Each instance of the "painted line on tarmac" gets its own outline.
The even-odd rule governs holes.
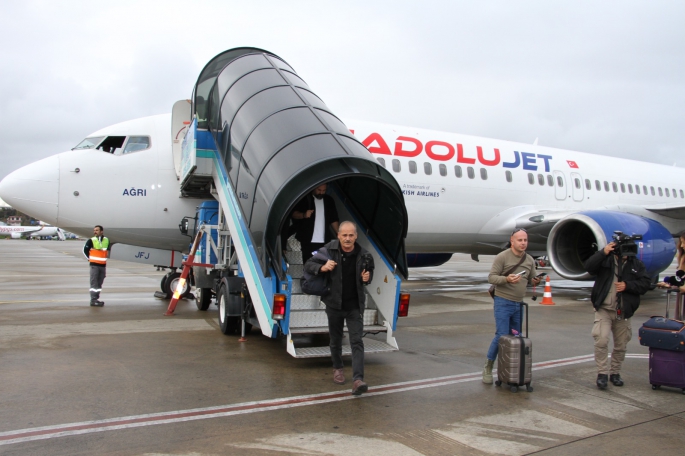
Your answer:
[[[343,401],[357,399],[348,390],[308,395],[203,408],[131,416],[42,427],[28,428],[14,431],[0,432],[0,446],[61,437],[134,428],[148,426],[231,416]],[[375,396],[462,383],[481,379],[482,372],[464,374],[382,385],[371,388],[364,396]],[[544,369],[574,365],[595,360],[593,355],[580,356],[541,362],[532,364],[535,369]],[[627,358],[648,359],[648,354],[626,354]]]

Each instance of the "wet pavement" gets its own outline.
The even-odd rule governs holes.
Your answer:
[[[367,355],[365,371],[370,393],[355,399],[349,394],[351,385],[335,386],[329,359],[294,359],[286,353],[285,339],[270,340],[254,329],[244,344],[218,330],[216,305],[206,312],[197,311],[194,301],[181,301],[173,318],[162,316],[168,302],[153,298],[164,272],[142,265],[111,261],[103,289],[104,308],[88,307],[88,268],[79,242],[0,240],[0,454],[72,455],[77,454],[184,454],[203,455],[226,454],[394,455],[571,454],[681,454],[684,443],[685,395],[674,389],[652,390],[648,380],[648,350],[637,342],[637,330],[644,320],[664,312],[665,292],[649,292],[632,321],[633,332],[622,374],[627,385],[599,392],[594,383],[596,377],[590,332],[593,316],[588,298],[591,283],[563,281],[550,270],[554,306],[540,306],[543,288],[538,288],[539,300],[530,302],[530,337],[533,342],[533,393],[515,392],[481,383],[480,372],[494,329],[492,302],[485,290],[491,256],[474,263],[468,255],[457,255],[444,266],[413,270],[411,279],[404,288],[412,293],[410,316],[399,320],[396,336],[401,352]],[[348,362],[344,374],[352,377]]]

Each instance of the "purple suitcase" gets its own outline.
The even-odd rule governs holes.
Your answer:
[[[649,380],[652,385],[652,389],[658,389],[662,386],[672,387],[681,389],[683,394],[685,394],[685,352],[681,352],[659,349],[650,347],[649,352]]]

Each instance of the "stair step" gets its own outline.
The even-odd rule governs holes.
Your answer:
[[[287,241],[287,250],[290,251],[295,251],[300,252],[301,250],[301,245],[299,241],[295,238],[295,235],[292,235]]]
[[[297,278],[298,280],[303,277],[303,265],[301,264],[290,264],[287,273],[293,278],[293,282]]]
[[[310,328],[321,328],[325,327],[327,333],[328,321],[325,311],[325,306],[317,309],[305,309],[297,310],[291,308],[289,326],[291,333],[296,333],[296,330],[303,329],[297,333],[311,333]],[[363,321],[365,327],[377,326],[377,310],[373,309],[368,309],[364,312]],[[382,328],[386,327],[378,325]],[[379,331],[375,329],[371,331]]]
[[[326,334],[330,332],[328,326],[322,326],[320,327],[316,327],[290,328],[290,333],[293,335],[316,334]],[[387,332],[387,327],[380,325],[365,325],[362,332],[368,333],[372,333]],[[347,327],[345,326],[343,331],[348,332]]]
[[[320,296],[301,294],[291,294],[291,311],[298,310],[305,310],[324,309],[323,305],[320,300]]]
[[[291,265],[296,264],[303,264],[302,262],[302,258],[300,250],[296,251],[287,250],[285,254],[286,261]]]
[[[322,347],[311,347],[295,348],[295,358],[301,358],[326,357],[330,356],[330,350],[329,346],[324,346]],[[364,350],[365,354],[374,353],[397,351],[398,349],[387,343],[373,339],[364,339]],[[343,343],[342,350],[342,355],[351,355],[351,348],[349,344]]]
[[[292,283],[292,288],[291,292],[293,295],[302,294],[301,283],[301,279],[297,278],[293,278]]]

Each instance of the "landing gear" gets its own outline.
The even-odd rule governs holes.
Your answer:
[[[176,289],[181,276],[180,272],[175,271],[167,274],[163,277],[161,282],[162,292],[166,294],[167,298],[171,298]],[[191,292],[191,287],[188,279],[185,284],[185,285],[181,293],[181,297],[184,298],[189,296]]]
[[[203,311],[207,311],[210,305],[212,297],[212,288],[196,288],[195,297],[196,303],[198,310]]]

